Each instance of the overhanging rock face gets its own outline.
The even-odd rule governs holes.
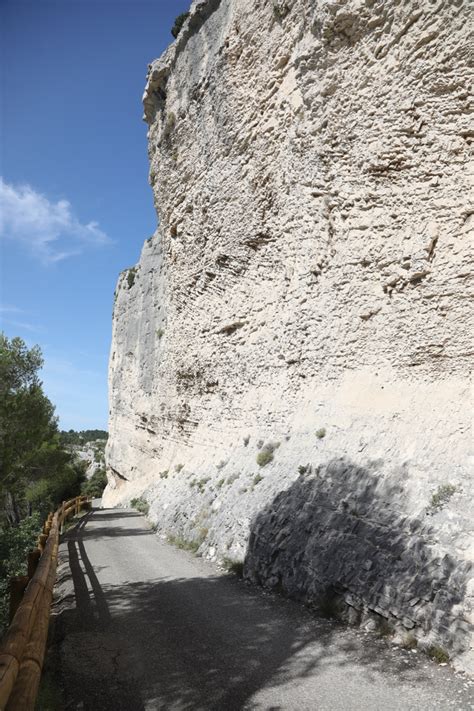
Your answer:
[[[116,292],[110,372],[109,484],[104,501],[113,506],[144,495],[159,532],[192,542],[208,557],[245,561],[245,575],[318,605],[329,596],[342,615],[366,625],[388,624],[428,646],[444,648],[465,666],[469,665],[469,616],[472,602],[469,453],[471,409],[467,376],[472,344],[468,295],[470,212],[468,202],[470,130],[468,124],[468,4],[461,2],[303,1],[218,0],[195,3],[178,39],[161,58],[150,65],[143,106],[149,127],[150,180],[161,225],[145,244],[138,265],[120,276]]]

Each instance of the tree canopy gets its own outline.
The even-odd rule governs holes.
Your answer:
[[[16,523],[33,510],[44,511],[61,501],[62,497],[79,493],[80,482],[83,477],[83,468],[72,460],[72,454],[62,449],[53,405],[44,393],[38,372],[44,363],[39,346],[28,348],[24,341],[17,337],[11,339],[0,333],[0,480],[1,520]]]

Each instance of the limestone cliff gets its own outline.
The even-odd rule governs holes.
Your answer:
[[[468,663],[468,629],[474,583],[469,579],[472,511],[468,459],[471,412],[467,375],[472,346],[468,297],[470,208],[469,203],[469,87],[468,4],[459,0],[420,1],[372,0],[211,0],[195,3],[177,41],[149,69],[143,105],[149,128],[150,181],[159,218],[158,231],[145,243],[138,265],[120,276],[116,292],[110,365],[109,482],[104,502],[114,506],[144,495],[159,533],[194,541],[209,558],[244,560],[247,577],[317,605],[329,604],[350,620],[371,627],[389,622],[402,635],[413,634],[421,644],[439,646]]]

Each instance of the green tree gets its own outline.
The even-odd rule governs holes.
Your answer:
[[[21,338],[8,339],[4,334],[0,334],[0,493],[3,517],[13,524],[32,511],[32,504],[36,497],[28,500],[25,495],[37,481],[64,478],[64,471],[72,462],[71,454],[61,449],[54,407],[43,391],[38,372],[43,363],[41,352],[37,345],[29,349]],[[57,490],[64,491],[67,487],[58,485]],[[46,484],[37,485],[45,491]],[[48,485],[50,494],[54,487]]]
[[[93,498],[100,498],[107,484],[107,478],[106,473],[104,469],[97,469],[88,481],[83,484],[82,489],[82,493],[92,497]]]

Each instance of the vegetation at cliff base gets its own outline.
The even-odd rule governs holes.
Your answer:
[[[99,469],[82,485],[82,493],[93,498],[100,498],[107,484],[107,478],[106,473],[104,469]]]
[[[142,497],[138,497],[131,500],[130,504],[132,508],[134,508],[141,513],[145,515],[149,514],[149,505],[147,501]]]

